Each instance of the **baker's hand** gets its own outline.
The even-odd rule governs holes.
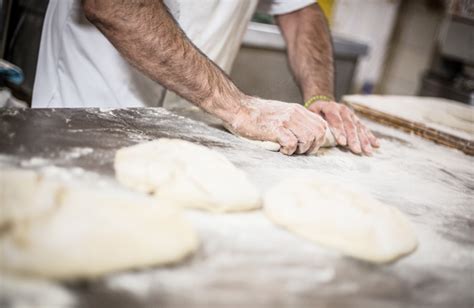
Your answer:
[[[318,115],[309,111],[302,106],[298,104],[269,100],[252,97],[248,97],[240,109],[231,122],[226,124],[230,130],[244,137],[255,140],[267,141],[271,141],[279,143],[281,147],[280,152],[287,155],[309,153],[316,152],[323,143],[327,126],[327,123]]]
[[[325,119],[328,124],[330,129],[339,145],[348,147],[353,153],[371,155],[373,152],[373,147],[379,147],[379,143],[376,137],[372,133],[359,119],[350,108],[343,104],[330,101],[317,101],[309,106],[309,110]]]

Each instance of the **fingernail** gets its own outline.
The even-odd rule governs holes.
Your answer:
[[[372,148],[370,147],[366,149],[365,154],[368,156],[372,156],[373,152]]]
[[[363,152],[362,151],[361,147],[359,143],[355,143],[353,147],[353,149],[355,152],[359,154]]]
[[[340,138],[340,144],[343,146],[347,145],[347,140],[345,136],[341,135]]]

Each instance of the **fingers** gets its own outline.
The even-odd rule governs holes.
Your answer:
[[[373,153],[373,147],[379,147],[379,143],[377,139],[367,127],[359,120],[357,116],[353,114],[353,120],[356,125],[358,129],[359,141],[360,139],[362,150],[365,154],[370,155]]]
[[[298,140],[298,145],[297,147],[296,154],[303,154],[307,153],[309,149],[313,147],[313,145],[315,142],[315,137],[310,135],[307,138],[303,137],[296,137],[300,140],[305,140],[301,142],[299,141]]]
[[[361,146],[363,153],[370,156],[372,154],[373,150],[365,129],[362,124],[358,123],[357,122],[358,135],[359,141],[360,139]]]
[[[276,101],[270,101],[261,105],[257,113],[257,117],[251,118],[251,124],[256,121],[262,125],[256,125],[253,130],[243,130],[243,133],[251,136],[256,139],[276,141],[280,144],[282,153],[288,155],[308,153],[313,153],[318,150],[323,143],[328,127],[334,136],[338,144],[347,147],[353,152],[357,154],[364,154],[369,155],[373,152],[373,148],[380,146],[376,137],[367,129],[347,106],[331,102],[323,102],[310,106],[309,110],[297,104],[288,104]],[[327,122],[321,117],[323,115]]]
[[[276,141],[280,144],[281,148],[280,147],[280,152],[286,155],[292,155],[296,152],[298,144],[298,140],[293,133],[288,130],[284,128],[281,128],[278,133]]]
[[[325,140],[326,131],[328,124],[323,118],[316,114],[311,112],[304,108],[301,108],[303,118],[301,123],[307,124],[306,126],[309,142],[309,147],[302,149],[302,153],[306,153],[311,154],[317,152],[323,144]]]
[[[324,140],[325,128],[327,124],[319,115],[311,113],[303,107],[295,104],[281,104],[281,114],[275,114],[273,110],[269,111],[270,119],[274,116],[274,121],[261,132],[253,133],[254,137],[259,135],[259,133],[263,133],[261,138],[266,139],[265,134],[273,141],[277,142],[281,145],[280,152],[287,155],[299,154],[303,154],[314,148],[319,148]],[[278,110],[279,108],[274,108]]]
[[[373,148],[376,147],[377,149],[380,145],[378,140],[377,139],[369,129],[363,124],[359,121],[358,120],[358,124],[360,127],[361,132],[362,130],[363,135],[367,137],[369,147],[368,148],[372,150],[371,153],[373,152]]]
[[[300,105],[297,105],[297,114],[299,118],[299,120],[304,120],[303,124],[307,124],[310,126],[314,127],[318,127],[322,125],[322,123],[326,123],[322,117],[315,113],[309,112],[307,109]]]
[[[371,155],[374,151],[373,147],[379,147],[379,143],[377,139],[370,130],[365,127],[354,113],[347,106],[329,102],[321,102],[310,107],[311,112],[299,106],[295,109],[291,119],[286,124],[287,133],[291,134],[293,142],[281,151],[300,154],[316,152],[324,142],[326,123],[319,115],[323,115],[329,128],[334,136],[339,145],[346,146],[355,154],[360,154]],[[296,146],[294,143],[296,138]]]
[[[329,128],[333,134],[338,144],[342,146],[346,146],[347,145],[347,141],[344,124],[342,118],[338,112],[335,112],[331,111],[326,113],[325,114],[325,118],[329,124]]]
[[[308,149],[307,154],[311,155],[317,153],[325,141],[325,130],[323,133],[319,134],[313,143],[313,145]]]
[[[300,123],[296,122],[297,123],[289,123],[289,129],[294,135],[297,139],[297,145],[296,154],[303,154],[305,153],[312,147],[316,137],[311,128],[305,126]]]
[[[362,150],[358,135],[358,129],[356,125],[353,120],[352,113],[349,108],[345,106],[341,106],[341,111],[340,113],[343,123],[347,138],[347,144],[350,150],[354,153],[358,154],[362,154]]]
[[[373,149],[380,146],[379,142],[375,136],[372,133],[347,106],[332,102],[319,102],[310,106],[309,110],[316,114],[322,115],[329,125],[331,131],[336,139],[337,143],[342,146],[346,146],[353,152],[357,154],[365,154],[369,155],[373,153]]]
[[[313,112],[317,114],[323,114],[325,119],[328,123],[330,129],[336,140],[339,145],[343,146],[347,146],[347,140],[344,126],[343,121],[340,115],[339,105],[335,103],[329,102],[319,102],[321,103],[311,105],[309,109]]]
[[[314,114],[303,108],[298,107],[295,113],[290,120],[285,124],[287,129],[291,131],[298,141],[296,153],[299,154],[303,154],[320,147],[324,140],[325,133],[326,123],[320,116]]]
[[[376,147],[376,148],[380,147],[380,144],[378,140],[369,129],[365,128],[366,130],[367,135],[372,146],[372,147]]]

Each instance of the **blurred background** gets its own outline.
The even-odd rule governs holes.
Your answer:
[[[339,100],[343,95],[352,93],[431,96],[446,98],[473,105],[474,101],[474,1],[467,0],[320,0],[319,4],[326,13],[332,29],[336,63],[336,95]],[[231,76],[242,89],[248,93],[266,98],[297,102],[301,101],[301,97],[288,69],[284,51],[285,44],[271,16],[256,13],[248,28],[242,47],[234,64]],[[24,79],[20,84],[6,84],[15,98],[30,104],[43,21],[48,0],[0,0],[0,57],[17,66],[23,71]]]

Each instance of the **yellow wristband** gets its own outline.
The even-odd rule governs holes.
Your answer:
[[[334,100],[330,97],[325,95],[317,95],[315,96],[314,96],[309,99],[304,103],[304,107],[307,108],[308,108],[313,104],[318,101],[330,101]]]

